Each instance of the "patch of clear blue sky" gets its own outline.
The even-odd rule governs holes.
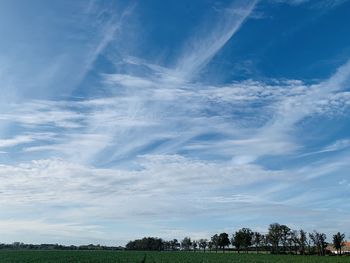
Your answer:
[[[257,17],[249,20],[237,34],[234,40],[228,42],[227,46],[219,53],[210,65],[207,73],[211,76],[211,70],[217,74],[226,81],[245,78],[277,78],[302,79],[307,81],[326,78],[331,74],[332,70],[346,61],[350,53],[350,38],[346,21],[346,17],[350,9],[349,2],[332,9],[319,7],[315,7],[313,1],[298,6],[283,4],[271,5],[271,1],[261,1],[256,9]],[[237,70],[228,70],[233,68]]]

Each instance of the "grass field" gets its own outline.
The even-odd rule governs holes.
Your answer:
[[[128,263],[212,263],[228,263],[232,262],[251,263],[304,263],[337,263],[350,262],[350,257],[343,257],[329,256],[325,257],[309,256],[270,255],[268,254],[242,254],[228,253],[224,254],[206,253],[180,252],[124,252],[102,251],[0,251],[0,263],[74,263]]]

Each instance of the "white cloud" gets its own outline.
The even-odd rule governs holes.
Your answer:
[[[244,158],[248,163],[264,155],[288,154],[300,149],[297,138],[293,138],[293,131],[298,122],[309,116],[316,114],[326,115],[339,114],[335,109],[339,109],[337,101],[346,97],[340,95],[342,84],[341,77],[346,83],[348,71],[346,66],[330,79],[317,85],[310,86],[295,80],[266,83],[249,80],[222,86],[214,86],[197,83],[176,85],[164,81],[163,77],[157,80],[156,75],[149,77],[136,77],[141,88],[130,91],[129,85],[118,81],[118,84],[108,83],[111,90],[117,85],[122,93],[117,96],[89,100],[71,101],[36,101],[14,106],[0,115],[1,120],[15,122],[22,126],[40,130],[45,129],[50,130],[54,127],[61,129],[47,145],[29,145],[24,151],[38,151],[49,150],[79,162],[83,161],[88,163],[106,150],[107,157],[100,156],[107,162],[112,162],[118,158],[135,157],[138,151],[159,143],[155,149],[149,149],[155,153],[172,154],[184,150],[205,154],[216,154],[241,162]],[[223,135],[223,139],[204,141],[195,138],[210,133]],[[115,75],[110,75],[105,77],[112,80]]]
[[[315,8],[333,8],[338,6],[346,2],[348,0],[321,0],[317,1],[305,0],[271,0],[271,2],[280,3],[285,3],[293,6],[297,6],[307,4],[309,4],[310,7]]]
[[[244,22],[249,16],[256,5],[257,1],[253,0],[254,1],[234,1],[232,5],[219,14],[220,16],[212,27],[211,31],[203,30],[203,35],[194,35],[192,39],[186,45],[184,53],[180,58],[177,64],[176,69],[181,78],[186,79],[191,78],[210,61],[215,54],[226,44],[239,29]]]
[[[76,238],[78,236],[90,236],[90,238],[95,238],[101,234],[98,226],[91,226],[75,224],[53,223],[49,223],[42,220],[15,220],[0,220],[0,228],[2,229],[1,233],[7,236],[16,234],[20,233],[24,236],[31,235],[37,235],[38,232],[48,237],[72,237]]]
[[[342,140],[338,140],[331,144],[317,151],[312,152],[303,154],[300,156],[306,156],[316,154],[332,152],[340,151],[346,149],[350,146],[350,140],[348,139],[340,139]]]
[[[168,156],[160,155],[156,156],[145,156],[137,162],[143,168],[138,171],[132,171],[113,169],[99,169],[80,165],[57,159],[40,160],[14,165],[0,165],[0,175],[2,182],[0,189],[3,197],[1,202],[6,203],[10,201],[14,204],[40,202],[52,204],[63,204],[71,199],[71,203],[92,204],[91,200],[100,196],[109,197],[116,194],[116,201],[119,197],[124,200],[130,197],[146,196],[150,197],[157,193],[165,196],[173,192],[185,192],[205,185],[212,189],[224,187],[228,184],[232,186],[252,183],[265,178],[278,178],[279,172],[264,171],[260,167],[252,165],[234,165],[224,166],[219,163],[206,162],[190,160],[180,156]]]
[[[0,228],[3,236],[15,235],[16,232],[34,233],[47,240],[54,240],[52,235],[61,240],[79,240],[83,243],[92,239],[98,242],[109,243],[111,232],[105,228],[103,221],[122,226],[128,222],[132,223],[136,228],[141,227],[144,234],[163,235],[167,238],[173,232],[182,237],[181,230],[168,232],[169,218],[176,221],[189,220],[193,217],[200,218],[231,218],[239,210],[243,221],[259,215],[268,224],[272,220],[279,220],[292,208],[296,215],[305,218],[317,218],[321,212],[308,208],[308,204],[320,199],[316,196],[310,199],[310,191],[299,194],[300,199],[294,198],[285,200],[280,194],[301,182],[305,183],[319,176],[331,174],[349,162],[345,159],[338,165],[334,163],[327,166],[315,164],[302,170],[282,170],[278,171],[268,170],[258,165],[225,162],[203,161],[190,159],[177,155],[145,155],[134,161],[138,166],[136,170],[112,168],[99,169],[58,159],[41,160],[11,165],[0,165],[1,190],[2,219],[0,225],[8,225],[8,228]],[[25,213],[33,208],[37,214],[29,213],[20,220],[11,221],[6,219],[21,210]],[[118,235],[117,227],[114,239],[126,240],[131,236],[139,237],[140,233],[123,233]],[[206,232],[218,231],[218,226],[211,226]],[[152,221],[162,228],[157,230],[152,228]],[[43,225],[40,231],[36,231],[39,225]],[[143,227],[141,222],[149,222]],[[321,198],[327,198],[324,192]],[[206,233],[198,231],[198,235]],[[182,227],[183,231],[190,229]],[[244,223],[238,220],[237,224]]]
[[[32,142],[33,140],[34,139],[30,136],[17,136],[17,137],[9,139],[0,139],[0,148],[2,148],[14,146],[25,143]]]

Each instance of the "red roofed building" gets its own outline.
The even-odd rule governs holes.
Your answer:
[[[342,247],[341,252],[343,254],[350,254],[350,242],[346,241],[345,243],[344,241],[344,246]],[[338,254],[340,252],[338,251],[334,248],[333,244],[329,244],[326,249],[330,251],[334,254]]]

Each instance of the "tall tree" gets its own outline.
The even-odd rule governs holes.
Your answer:
[[[303,229],[299,230],[299,235],[298,239],[299,251],[301,255],[304,255],[305,253],[305,248],[307,244],[307,231],[306,233]]]
[[[236,233],[235,231],[235,235],[234,233],[231,239],[231,244],[235,247],[236,247],[238,253],[240,253],[240,251],[243,241],[243,236],[241,232],[237,231]]]
[[[216,234],[212,236],[211,239],[211,241],[214,248],[215,246],[216,253],[217,253],[219,245],[219,236]]]
[[[196,240],[193,240],[192,243],[193,251],[196,252],[196,250],[198,243]]]
[[[272,223],[274,224],[270,224],[267,237],[272,246],[272,250],[271,252],[275,254],[278,253],[279,253],[279,247],[282,237],[282,232],[281,225],[277,223]]]
[[[170,246],[172,251],[173,250],[174,252],[174,250],[178,250],[180,246],[180,244],[177,239],[172,239],[174,240],[170,241]]]
[[[211,253],[212,249],[214,246],[212,241],[209,241],[208,244],[208,248]]]
[[[247,228],[243,228],[240,230],[243,234],[243,244],[242,244],[246,251],[247,254],[249,249],[249,248],[252,244],[253,237],[253,233],[251,229]]]
[[[262,239],[263,249],[266,251],[270,251],[270,245],[268,237],[268,235],[262,235]]]
[[[290,237],[291,233],[291,229],[287,226],[286,225],[282,225],[280,226],[281,232],[281,240],[283,248],[283,252],[285,253],[289,244]]]
[[[225,247],[228,246],[229,246],[230,242],[229,237],[227,233],[221,233],[219,236],[218,243],[221,248],[222,248],[224,254],[225,250]]]
[[[188,250],[186,251],[190,250],[191,244],[192,246],[191,238],[189,237],[185,237],[181,242],[181,246],[183,250]]]
[[[314,232],[309,234],[309,237],[311,241],[312,241],[314,245],[317,250],[318,255],[323,256],[325,255],[325,249],[327,246],[326,238],[326,234],[317,232],[318,231],[314,231]]]
[[[342,235],[339,231],[337,234],[333,235],[333,247],[338,250],[336,251],[341,253],[339,253],[341,256],[342,252],[342,248],[344,245],[345,234],[343,233]]]
[[[199,242],[199,246],[201,249],[202,247],[204,254],[208,245],[208,240],[206,239],[200,239]]]
[[[262,234],[261,234],[258,232],[254,232],[253,235],[253,242],[252,242],[255,246],[256,249],[256,253],[259,253],[259,249],[261,245],[262,241]]]
[[[289,238],[289,250],[292,255],[293,251],[292,253],[293,250],[296,255],[298,252],[298,243],[299,245],[298,238],[298,231],[294,230],[291,230]]]
[[[164,241],[163,243],[163,247],[165,251],[167,251],[171,249],[171,241]]]
[[[239,253],[241,248],[245,248],[246,252],[248,252],[249,247],[252,245],[253,233],[249,228],[243,228],[235,232],[235,233],[232,239],[233,242],[232,243],[237,249],[238,253]]]

